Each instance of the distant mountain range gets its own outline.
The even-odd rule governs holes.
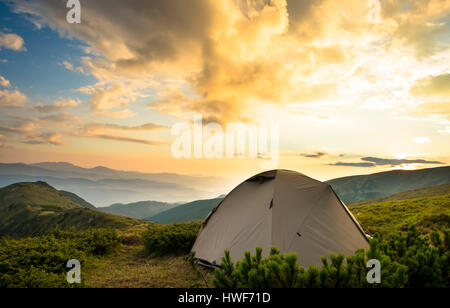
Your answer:
[[[38,182],[34,183],[18,183],[0,189],[0,236],[24,237],[31,236],[38,236],[46,234],[56,228],[67,230],[72,228],[79,230],[94,228],[124,228],[146,224],[146,222],[129,218],[121,217],[103,213],[92,210],[90,205],[77,203],[77,200],[82,200],[81,198],[71,193],[61,192],[43,182]]]
[[[88,169],[65,163],[41,163],[32,165],[20,164],[0,164],[0,187],[19,182],[29,182],[44,181],[59,190],[58,194],[85,208],[115,215],[139,219],[145,219],[160,223],[180,222],[204,219],[213,208],[218,205],[223,198],[207,198],[232,189],[226,180],[214,177],[195,177],[172,174],[150,174],[112,170],[104,167]],[[450,167],[435,168],[409,171],[398,170],[368,175],[346,177],[332,180],[328,182],[344,202],[351,203],[374,198],[381,198],[402,192],[450,183]],[[179,202],[183,200],[199,200],[189,203]],[[140,200],[167,200],[167,202],[145,201]],[[97,206],[111,205],[102,209]]]
[[[165,224],[178,223],[202,220],[207,217],[207,216],[212,209],[219,205],[223,198],[215,198],[217,199],[202,200],[196,201],[175,207],[171,209],[161,212],[151,217],[148,217],[147,220],[158,223]]]
[[[398,170],[368,175],[355,176],[336,179],[328,182],[344,202],[349,203],[364,200],[384,197],[403,192],[400,197],[406,200],[408,194],[415,196],[424,192],[410,191],[438,185],[450,183],[450,167],[434,168],[409,171]],[[187,204],[181,205],[147,218],[148,220],[164,224],[170,224],[176,222],[185,222],[205,219],[210,211],[220,203],[223,198],[215,199],[195,201]],[[438,187],[427,191],[431,193],[438,193],[443,187]],[[375,201],[380,202],[379,198]],[[372,200],[369,202],[376,202]]]
[[[0,188],[19,182],[31,182],[42,181],[47,183],[59,190],[68,191],[76,194],[95,206],[100,207],[118,203],[126,203],[139,202],[143,200],[162,200],[166,202],[178,202],[206,198],[215,196],[220,188],[224,192],[228,190],[230,183],[226,179],[215,177],[201,177],[164,173],[153,174],[128,171],[119,171],[103,167],[89,168],[83,168],[67,163],[40,163],[31,165],[23,164],[0,164]]]

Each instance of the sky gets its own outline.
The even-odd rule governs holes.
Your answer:
[[[450,0],[198,0],[130,1],[111,0],[81,1],[81,23],[69,23],[66,18],[69,11],[66,0],[0,0],[0,163],[23,162],[65,161],[85,167],[105,166],[116,169],[242,178],[262,171],[263,157],[225,158],[175,158],[172,146],[179,136],[173,134],[173,126],[184,122],[193,127],[194,116],[202,116],[204,125],[211,123],[224,130],[231,123],[274,125],[279,126],[279,162],[276,167],[295,170],[321,180],[356,174],[365,174],[398,169],[416,169],[449,165],[450,158]]]

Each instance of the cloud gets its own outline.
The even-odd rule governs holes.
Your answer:
[[[67,61],[64,61],[58,64],[61,66],[62,66],[68,70],[74,72],[82,73],[83,74],[85,73],[83,67],[80,66],[76,67],[71,63]]]
[[[39,112],[42,113],[51,113],[60,111],[78,106],[80,102],[76,100],[70,99],[60,99],[56,101],[51,105],[47,105],[39,104],[34,107],[33,108]]]
[[[391,159],[371,157],[360,158],[362,162],[340,162],[329,165],[332,166],[336,166],[355,167],[359,167],[363,168],[381,166],[389,166],[393,167],[411,164],[422,164],[439,165],[443,165],[444,163],[437,161],[431,161],[423,159]]]
[[[0,90],[0,107],[17,108],[19,108],[24,106],[27,100],[27,96],[18,90]]]
[[[420,144],[430,143],[432,142],[430,138],[425,136],[420,136],[422,137],[416,137],[412,139],[415,143]]]
[[[108,140],[124,142],[135,143],[153,146],[158,146],[165,145],[168,143],[147,140],[135,138],[124,136],[116,135],[112,135],[99,134],[95,135],[91,135],[88,137],[94,138]]]
[[[81,88],[80,91],[87,94],[90,94],[91,96],[89,103],[93,112],[103,112],[111,110],[116,108],[127,107],[130,102],[134,102],[138,98],[142,96],[135,92],[133,88],[123,84],[114,84],[107,87],[89,87]]]
[[[450,127],[445,127],[447,128],[438,131],[438,133],[446,133],[450,134]]]
[[[46,125],[51,124],[56,124],[60,126],[64,126],[68,128],[73,127],[75,123],[76,124],[80,122],[81,120],[79,117],[72,114],[66,113],[63,113],[59,114],[54,114],[40,117],[36,120],[38,123]]]
[[[60,146],[65,144],[62,139],[66,135],[62,132],[53,132],[49,131],[49,123],[53,122],[57,119],[34,119],[22,118],[16,117],[7,126],[3,125],[0,125],[0,132],[8,137],[9,141],[21,142],[21,143],[33,145],[41,145],[46,144]]]
[[[371,24],[365,19],[369,11],[366,1],[342,0],[287,0],[190,0],[188,6],[184,0],[150,1],[130,0],[125,3],[121,0],[93,1],[83,8],[83,19],[80,25],[74,26],[65,22],[66,8],[51,0],[34,1],[14,0],[14,11],[30,16],[40,25],[48,25],[63,36],[77,39],[86,44],[89,55],[81,59],[84,71],[95,77],[98,82],[85,93],[91,95],[90,103],[93,114],[108,116],[111,110],[128,108],[146,93],[158,94],[158,99],[149,102],[149,107],[178,116],[199,112],[207,119],[219,121],[255,119],[255,107],[267,104],[280,105],[349,99],[363,103],[369,95],[379,101],[380,92],[399,93],[410,87],[412,79],[417,78],[418,70],[412,73],[407,69],[441,54],[448,43],[449,25],[445,21],[450,11],[450,0],[411,1],[397,0],[382,1],[383,18],[377,25]],[[360,65],[369,66],[363,76],[350,76],[351,72]],[[67,61],[61,64],[72,71],[78,69]],[[432,73],[444,73],[444,67]]]
[[[149,140],[130,136],[121,135],[116,133],[117,131],[124,132],[151,132],[156,130],[165,129],[166,127],[159,124],[153,123],[146,123],[141,125],[133,126],[129,126],[107,123],[91,123],[84,125],[79,133],[74,135],[78,137],[88,138],[92,138],[117,141],[122,142],[136,143],[148,145],[155,146],[165,145],[166,143],[162,142]]]
[[[42,133],[44,134],[31,135],[26,137],[25,141],[23,141],[23,143],[33,145],[41,145],[46,144],[58,146],[61,146],[65,144],[61,139],[64,135],[61,133]]]
[[[134,126],[128,126],[106,123],[91,123],[84,126],[84,129],[87,131],[109,130],[113,130],[138,132],[153,131],[162,129],[166,129],[167,127],[154,123],[147,123],[142,125]]]
[[[11,86],[11,85],[10,81],[6,79],[2,76],[0,76],[0,86],[8,88],[12,87]]]
[[[431,76],[416,81],[415,85],[411,88],[411,93],[416,96],[429,96],[427,97],[435,96],[439,96],[450,97],[450,74],[445,74],[436,76]]]
[[[438,165],[444,164],[444,163],[437,161],[430,161],[423,159],[416,159],[412,160],[408,159],[388,159],[372,157],[365,157],[360,159],[367,162],[371,162],[379,166],[384,166],[388,165],[393,166],[400,166],[406,164],[429,164]]]
[[[130,110],[128,109],[124,109],[122,110],[107,112],[95,112],[91,115],[98,117],[120,118],[127,118],[134,117],[136,114]]]
[[[327,155],[327,153],[321,152],[315,152],[317,153],[309,154],[300,154],[300,156],[307,158],[321,158]]]
[[[152,88],[159,92],[161,98],[150,105],[171,114],[200,113],[210,119],[222,120],[247,118],[256,104],[267,102],[281,104],[292,102],[310,102],[325,98],[336,91],[336,83],[321,80],[295,80],[301,72],[304,60],[295,51],[300,45],[292,43],[296,38],[289,37],[289,16],[288,7],[285,0],[226,1],[204,0],[191,0],[187,6],[183,0],[159,1],[146,1],[132,0],[125,4],[120,0],[96,1],[83,8],[83,22],[75,28],[68,25],[65,19],[65,8],[49,0],[36,3],[18,0],[14,4],[15,12],[31,14],[42,24],[47,24],[63,35],[80,39],[102,56],[83,58],[84,70],[89,72],[99,80],[99,84],[87,91],[91,96],[90,104],[93,112],[104,112],[116,108],[125,108],[139,97],[139,93]],[[338,46],[310,47],[318,61],[335,64],[345,61],[346,56]],[[178,95],[168,92],[164,95],[167,85],[173,86],[175,82]],[[154,79],[170,81],[161,83],[155,87]],[[288,62],[284,49],[292,54]],[[73,65],[65,64],[68,69],[74,69]],[[288,44],[292,45],[285,49],[280,47]]]
[[[4,33],[0,32],[0,48],[4,48],[9,49],[16,51],[26,51],[25,44],[23,38],[16,34],[12,33]]]
[[[373,167],[377,166],[373,163],[353,163],[337,162],[339,163],[330,164],[330,166],[337,166],[354,167],[365,167],[365,168],[369,167]]]
[[[450,102],[431,102],[429,103],[420,104],[415,110],[418,114],[423,114],[427,115],[436,114],[449,115],[450,113]]]

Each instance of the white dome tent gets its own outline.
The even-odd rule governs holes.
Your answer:
[[[196,252],[196,257],[204,264],[215,266],[220,264],[225,250],[229,250],[233,262],[242,259],[246,251],[255,251],[256,247],[263,247],[263,255],[267,256],[270,252],[271,247],[277,247],[283,253],[297,253],[299,264],[306,267],[312,265],[321,266],[321,257],[339,253],[351,255],[359,248],[369,248],[368,240],[362,229],[348,209],[337,196],[329,184],[323,183],[296,172],[284,170],[274,170],[259,174],[242,183],[230,193],[210,214],[206,219],[192,250]]]

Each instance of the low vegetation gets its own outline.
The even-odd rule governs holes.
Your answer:
[[[449,274],[449,237],[450,197],[449,184],[351,204],[350,208],[367,233],[374,235],[370,249],[358,251],[352,256],[333,255],[323,259],[321,267],[301,268],[297,263],[297,255],[282,255],[275,247],[266,259],[259,248],[253,256],[249,251],[243,260],[232,264],[229,254],[225,254],[221,269],[213,271],[197,265],[194,258],[189,254],[201,226],[201,222],[161,225],[94,212],[81,206],[44,183],[25,184],[13,185],[0,191],[0,235],[28,236],[37,236],[17,239],[6,237],[0,238],[0,287],[74,287],[66,283],[66,262],[71,259],[78,259],[82,266],[82,284],[76,287],[169,287],[192,288],[212,286],[221,287],[328,287],[450,287]],[[366,280],[367,260],[375,258],[382,262],[382,274],[381,285],[369,285]],[[64,225],[64,230],[53,230],[60,225]],[[95,229],[104,226],[112,229]]]
[[[433,229],[437,229],[450,228],[450,194],[445,195],[413,199],[409,200],[395,200],[378,203],[373,203],[351,206],[350,209],[366,231],[371,234],[387,234],[395,232],[403,232],[408,230],[409,226],[416,226],[421,233],[428,233]]]
[[[189,223],[177,224],[164,226],[160,225],[152,225],[143,235],[143,239],[145,248],[144,253],[148,256],[182,255],[185,255],[189,253],[195,241],[202,223],[196,222]]]
[[[64,230],[69,230],[73,228],[77,230],[83,230],[95,228],[113,228],[120,229],[143,224],[147,225],[150,223],[134,219],[116,216],[92,210],[74,201],[75,197],[70,197],[43,182],[38,182],[34,183],[22,183],[14,184],[4,188],[0,188],[0,236],[24,237],[31,236],[44,236],[56,228]]]
[[[247,252],[244,259],[235,264],[231,261],[229,252],[226,252],[221,265],[222,269],[216,269],[213,282],[216,287],[223,288],[354,288],[381,287],[395,288],[408,287],[450,287],[450,230],[444,230],[442,235],[434,230],[430,235],[422,238],[416,228],[411,228],[407,234],[394,234],[385,239],[378,237],[371,241],[370,249],[366,251],[362,250],[357,251],[355,255],[346,258],[342,255],[331,255],[329,259],[322,257],[322,267],[311,266],[307,270],[297,265],[297,255],[293,254],[281,255],[279,250],[272,248],[269,258],[262,258],[262,249],[258,248],[254,256]],[[369,284],[366,279],[367,269],[366,265],[369,259],[378,259],[381,263],[381,284]]]
[[[69,287],[66,281],[66,274],[68,270],[66,267],[68,260],[75,259],[79,260],[83,266],[89,256],[101,256],[111,252],[113,248],[119,244],[119,239],[115,230],[107,229],[98,229],[79,232],[66,232],[57,230],[46,236],[39,238],[26,238],[16,239],[4,237],[0,239],[0,287],[33,287],[37,288],[60,287]]]

